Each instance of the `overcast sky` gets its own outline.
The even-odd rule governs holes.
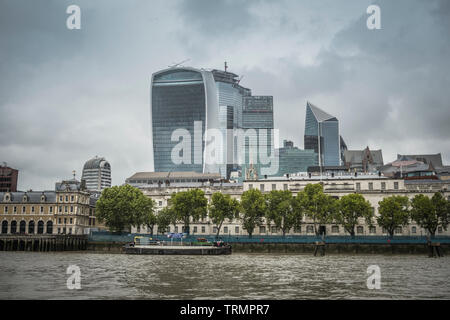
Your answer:
[[[151,171],[149,91],[151,73],[188,58],[186,66],[221,69],[226,60],[230,71],[243,76],[241,84],[252,89],[254,95],[274,95],[275,127],[280,129],[280,138],[292,140],[302,149],[306,100],[310,101],[339,119],[341,133],[350,149],[382,149],[385,163],[393,161],[398,153],[442,153],[444,163],[450,164],[450,0],[345,1],[325,0],[306,1],[172,0],[155,1],[23,0],[0,0],[0,160],[19,170],[19,189],[52,189],[57,180],[70,177],[73,169],[79,178],[85,161],[97,155],[105,157],[111,164],[113,185],[119,185],[136,171]],[[69,30],[66,26],[66,9],[71,3],[81,7],[81,30]],[[368,6],[374,2],[381,7],[381,30],[369,30],[366,25]]]

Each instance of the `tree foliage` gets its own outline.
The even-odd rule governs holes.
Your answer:
[[[105,224],[112,232],[120,232],[133,226],[139,226],[145,223],[147,218],[154,212],[154,202],[143,194],[140,190],[129,185],[125,185],[123,186],[114,186],[104,190],[96,204],[96,215],[100,222],[105,222]]]
[[[320,233],[316,225],[323,225],[329,223],[333,220],[334,213],[336,209],[336,200],[323,192],[323,186],[320,184],[308,184],[302,191],[297,194],[297,198],[298,204],[308,218],[312,219],[316,236]]]
[[[434,236],[438,227],[442,227],[446,230],[449,223],[450,214],[449,211],[450,206],[449,201],[444,198],[441,193],[437,192],[430,198],[426,196],[421,194],[417,195],[412,199],[411,204],[411,219],[415,221],[419,226],[427,230],[430,234],[430,235]]]
[[[192,190],[179,192],[173,194],[170,200],[170,206],[174,211],[178,220],[184,223],[184,231],[189,233],[189,227],[191,219],[196,220],[206,217],[207,213],[207,207],[208,203],[203,191],[199,189],[190,189]]]
[[[379,216],[377,217],[377,221],[378,225],[386,229],[391,237],[393,236],[396,228],[408,225],[409,219],[409,199],[405,196],[393,196],[385,198],[379,202]]]
[[[177,219],[176,215],[174,211],[170,206],[167,206],[160,210],[156,216],[156,223],[158,227],[158,232],[162,233],[166,232],[171,224],[176,225],[177,221]]]
[[[240,218],[242,222],[243,228],[248,234],[251,239],[255,227],[260,226],[263,222],[263,218],[266,212],[266,205],[264,197],[260,191],[256,189],[251,189],[244,192],[241,197],[241,213]]]
[[[293,227],[301,224],[302,215],[302,211],[299,206],[295,205],[297,204],[295,198],[293,198],[291,191],[287,190],[272,190],[271,192],[265,195],[267,212],[266,210],[266,219],[268,223],[273,222],[277,228],[281,229],[283,236]]]
[[[339,224],[341,224],[344,228],[351,236],[355,236],[355,226],[357,225],[360,218],[364,218],[367,225],[372,225],[372,221],[374,214],[371,206],[369,202],[360,194],[349,194],[342,197],[338,200],[335,215],[335,221]]]
[[[240,204],[238,200],[231,198],[231,196],[227,194],[223,194],[219,192],[215,192],[217,193],[213,193],[209,207],[209,216],[211,220],[217,227],[217,232],[216,237],[218,237],[223,223],[225,219],[232,220],[239,217]]]

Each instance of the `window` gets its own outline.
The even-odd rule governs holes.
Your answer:
[[[175,226],[174,232],[177,233],[178,233],[178,226]]]
[[[394,189],[397,190],[399,189],[399,185],[398,182],[394,182]]]
[[[59,199],[60,202],[64,201],[63,200],[63,196],[60,196]]]
[[[65,198],[65,202],[68,202],[68,196],[66,194]]]
[[[413,234],[417,233],[417,229],[414,225],[411,230],[411,231]]]
[[[13,212],[16,213],[17,212],[17,208],[15,205],[13,208]]]
[[[73,213],[74,212],[74,208],[72,205],[70,208],[70,212]]]
[[[283,188],[285,191],[288,190],[288,184],[283,184]]]
[[[58,218],[58,223],[61,224],[62,222],[61,223],[61,218]]]
[[[34,213],[35,212],[35,208],[33,205],[31,208],[31,212]]]
[[[75,196],[71,195],[71,202],[74,202],[74,197]]]
[[[370,226],[369,229],[369,233],[372,234],[376,234],[376,227],[374,226]]]
[[[50,206],[49,209],[49,213],[52,213],[54,211],[52,209],[54,208]]]
[[[386,228],[384,226],[382,229],[382,233],[384,234],[388,233]]]
[[[228,234],[228,228],[226,225],[224,228],[224,234]]]
[[[8,208],[9,207],[5,206],[4,211],[5,214],[9,213],[8,212]]]
[[[364,232],[364,228],[361,226],[357,226],[357,234],[363,234]]]
[[[207,232],[206,231],[205,228],[206,230],[205,226],[202,226],[201,231],[203,233]]]
[[[272,184],[272,190],[276,190],[276,184]]]
[[[159,206],[162,206],[163,204],[163,202],[161,201],[159,201]]]
[[[59,212],[62,213],[62,206],[59,206]]]
[[[314,233],[314,229],[312,225],[308,225],[306,231],[308,233]]]
[[[264,192],[264,184],[260,184],[260,191],[263,192]]]
[[[193,232],[195,233],[199,232],[196,230],[198,229],[197,226],[194,226],[193,228]]]
[[[72,228],[69,228],[69,234],[72,234]]]
[[[25,213],[26,212],[26,208],[24,205],[22,208],[22,213]]]
[[[395,230],[395,234],[401,234],[402,232],[402,227],[397,227]]]
[[[369,182],[369,190],[373,190],[373,182]]]
[[[73,218],[70,218],[70,224],[73,224]]]
[[[260,234],[262,234],[266,233],[266,227],[264,226],[260,226],[259,231]]]
[[[213,228],[213,233],[216,234],[217,232],[217,228],[215,225]]]
[[[381,182],[381,188],[382,190],[386,190],[386,183],[385,182]]]
[[[333,234],[334,233],[339,233],[339,226],[332,226],[331,230]]]
[[[249,189],[253,189],[253,184],[249,184]]]
[[[40,209],[40,213],[43,213],[44,211],[44,207],[41,206]]]
[[[361,190],[361,185],[358,181],[358,183],[356,183],[356,190],[359,191]]]
[[[65,206],[65,213],[69,212],[68,211],[68,206]]]
[[[235,234],[239,234],[239,226],[236,226],[235,229]]]
[[[61,232],[61,228],[56,229],[59,231],[57,231],[59,235]]]
[[[301,226],[296,226],[294,229],[294,233],[301,233],[302,231]]]
[[[67,218],[64,218],[64,224],[67,224]]]

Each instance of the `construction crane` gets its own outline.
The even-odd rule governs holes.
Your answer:
[[[184,63],[191,60],[192,59],[187,59],[178,63],[173,63],[173,64],[168,66],[168,67],[173,68],[180,66]]]

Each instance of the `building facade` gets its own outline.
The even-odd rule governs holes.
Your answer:
[[[0,192],[0,210],[1,234],[85,234],[91,229],[100,227],[95,218],[95,201],[92,201],[90,194],[82,185],[78,180],[66,180],[55,184],[55,191],[49,191],[7,192]]]
[[[89,160],[84,164],[81,179],[85,181],[87,190],[101,192],[103,189],[111,187],[111,166],[108,161],[105,160],[105,158],[96,156],[95,158]]]
[[[17,190],[18,175],[19,171],[15,169],[8,167],[5,162],[0,168],[0,192],[16,192]]]
[[[363,150],[344,150],[344,164],[348,169],[349,171],[356,172],[374,172],[384,165],[383,161],[382,150],[370,150],[368,146]]]
[[[302,150],[294,146],[292,141],[283,140],[283,148],[278,149],[279,165],[278,173],[275,176],[281,177],[287,174],[291,175],[295,173],[302,172],[307,172],[309,166],[318,166],[317,152],[316,154],[313,150]]]
[[[299,175],[292,177],[278,177],[256,180],[248,180],[241,183],[205,184],[201,185],[195,184],[176,184],[157,186],[140,186],[143,193],[155,201],[157,212],[166,206],[173,192],[185,191],[195,188],[203,190],[209,203],[213,192],[221,192],[227,194],[236,199],[240,200],[242,193],[250,189],[257,188],[263,193],[267,193],[273,190],[289,190],[295,195],[311,183],[322,183],[325,193],[336,198],[353,193],[360,193],[370,203],[376,217],[379,213],[379,202],[385,197],[395,195],[406,196],[411,199],[418,194],[424,194],[431,197],[436,192],[442,192],[445,198],[450,200],[450,181],[434,181],[393,179],[373,174],[359,175],[342,174],[338,175],[327,175],[322,177],[303,175]],[[190,233],[198,236],[216,234],[217,228],[207,217],[198,221],[191,221]],[[221,236],[233,236],[248,235],[239,219],[225,220],[220,232]],[[355,230],[357,235],[387,235],[387,231],[376,224],[368,226],[362,218]],[[417,236],[426,235],[426,231],[412,221],[409,225],[396,230],[396,235]],[[286,235],[314,235],[313,222],[305,218],[300,228],[292,228]],[[254,230],[254,235],[282,235],[281,231],[266,222]],[[331,223],[324,226],[327,235],[347,235],[342,225]],[[146,226],[132,227],[132,232],[145,233],[151,232]],[[171,224],[169,232],[182,232],[183,224],[179,223],[174,226]],[[450,235],[450,230],[438,229],[436,235]],[[158,229],[156,225],[153,230],[154,234],[158,234]]]
[[[341,150],[341,139],[339,131],[339,122],[337,118],[327,113],[309,102],[307,102],[305,124],[304,149],[314,150],[314,152],[318,154],[318,160],[319,166],[337,166],[341,165],[341,154],[344,150]]]

